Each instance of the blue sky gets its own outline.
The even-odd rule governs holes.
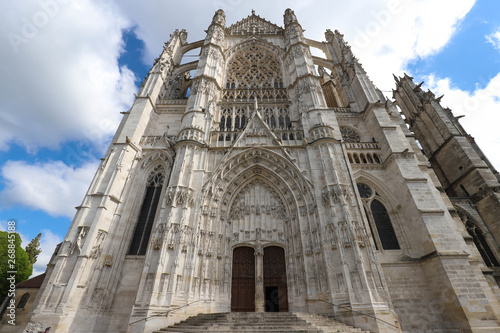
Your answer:
[[[401,76],[405,71],[439,95],[446,94],[441,103],[466,116],[461,121],[496,166],[500,169],[500,136],[497,125],[500,121],[500,4],[497,0],[434,1],[362,0],[347,7],[344,1],[268,1],[218,0],[175,4],[175,10],[166,2],[154,0],[137,3],[131,0],[102,2],[90,0],[75,2],[52,0],[26,3],[10,0],[0,3],[0,78],[2,84],[0,114],[0,227],[13,218],[17,222],[19,231],[26,243],[40,232],[44,234],[42,241],[43,253],[36,268],[36,273],[42,273],[55,245],[63,240],[75,212],[74,207],[80,204],[96,169],[121,118],[120,112],[128,110],[133,102],[133,95],[169,36],[177,28],[187,30],[190,43],[202,38],[215,10],[220,7],[226,11],[228,26],[249,15],[252,9],[259,15],[281,26],[285,9],[289,7],[295,10],[308,38],[323,41],[326,28],[337,29],[343,33],[375,84],[386,93],[394,87],[392,73]]]
[[[500,58],[498,50],[494,48],[492,44],[487,42],[485,36],[489,35],[500,27],[500,5],[497,1],[492,0],[488,1],[478,1],[459,25],[457,31],[439,53],[423,58],[418,58],[410,62],[407,68],[417,77],[423,78],[433,72],[440,77],[451,77],[456,87],[472,92],[478,86],[484,88],[492,78],[500,72]]]

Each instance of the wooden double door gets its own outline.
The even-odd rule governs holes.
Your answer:
[[[288,312],[288,307],[286,273],[284,250],[280,247],[275,246],[265,247],[262,260],[256,258],[254,249],[250,247],[239,247],[234,249],[233,255],[231,306],[232,312],[251,312],[256,311],[256,299],[264,299],[263,310],[267,312]],[[256,279],[256,272],[262,272],[262,276]],[[264,283],[256,283],[256,280],[260,280]],[[258,265],[262,265],[262,269],[259,269]]]

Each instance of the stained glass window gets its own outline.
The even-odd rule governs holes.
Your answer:
[[[159,165],[150,175],[147,181],[146,192],[143,201],[131,244],[128,254],[135,255],[145,255],[158,205],[165,177],[164,169]]]
[[[485,263],[489,267],[498,267],[500,266],[498,261],[494,255],[490,247],[487,242],[481,229],[477,227],[474,223],[469,220],[467,220],[466,224],[466,228],[468,232],[472,237],[475,244],[479,252]]]

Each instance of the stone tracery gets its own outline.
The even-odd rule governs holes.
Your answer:
[[[280,63],[273,54],[257,45],[252,45],[243,51],[236,54],[228,65],[226,83],[226,89],[233,89],[252,88],[256,89],[261,88],[283,88],[283,81],[281,73]]]

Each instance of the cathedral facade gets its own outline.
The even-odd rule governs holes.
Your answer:
[[[56,256],[51,262],[26,331],[50,327],[57,332],[151,332],[197,313],[278,311],[283,312],[334,313],[339,320],[352,320],[353,325],[374,332],[499,332],[499,291],[496,280],[499,264],[500,218],[500,177],[472,139],[431,91],[424,92],[408,75],[396,79],[393,101],[387,99],[373,84],[339,32],[326,31],[324,42],[307,39],[292,9],[285,10],[283,28],[254,14],[229,26],[221,9],[216,12],[203,40],[188,43],[186,30],[174,32],[144,81],[131,109],[125,115]],[[183,62],[183,54],[199,48],[199,61]],[[312,56],[310,48],[320,48],[325,57]]]

